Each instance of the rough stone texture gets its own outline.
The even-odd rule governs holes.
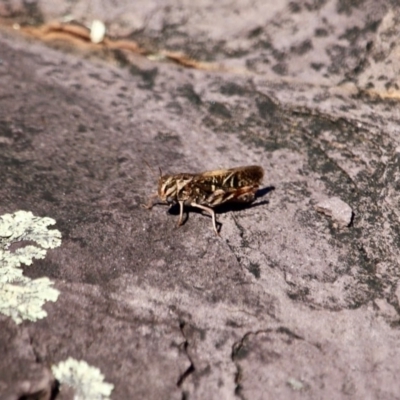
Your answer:
[[[23,398],[28,399],[49,400],[56,384],[49,367],[37,359],[36,355],[30,341],[29,332],[25,329],[19,329],[13,321],[3,318],[1,322],[1,349],[2,359],[0,367],[0,391],[2,400],[17,400]]]
[[[399,208],[400,152],[398,97],[398,12],[390,2],[333,0],[288,2],[204,1],[189,2],[123,1],[6,1],[0,4],[3,26],[13,22],[38,24],[69,15],[86,24],[95,17],[106,22],[114,35],[128,35],[148,48],[181,50],[197,59],[220,63],[221,71],[211,72],[184,68],[135,56],[116,58],[74,50],[59,43],[55,49],[5,28],[0,30],[0,214],[24,210],[55,219],[64,239],[61,246],[23,270],[26,277],[50,277],[61,294],[57,303],[46,303],[47,319],[15,326],[8,318],[0,315],[0,346],[14,356],[0,359],[0,371],[26,365],[25,379],[9,373],[0,382],[0,397],[21,398],[21,378],[39,387],[47,367],[71,356],[98,367],[115,387],[111,399],[243,399],[398,398],[398,377],[400,370]],[[224,209],[217,217],[222,224],[221,239],[215,236],[208,217],[192,211],[185,225],[176,229],[177,213],[158,206],[150,212],[139,207],[156,188],[156,179],[144,162],[165,172],[190,172],[257,163],[267,171],[259,203],[239,210]],[[349,229],[338,231],[314,208],[320,198],[339,197],[354,210],[355,217]],[[71,398],[72,394],[61,392],[56,398]]]

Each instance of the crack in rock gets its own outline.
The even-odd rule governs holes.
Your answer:
[[[243,371],[242,367],[236,361],[246,357],[247,352],[245,342],[251,335],[256,336],[260,334],[269,334],[274,332],[276,333],[283,334],[294,340],[305,340],[304,338],[291,331],[291,330],[285,327],[279,327],[275,329],[264,329],[260,330],[247,332],[240,340],[236,342],[232,345],[231,360],[235,364],[236,368],[235,379],[234,377],[235,388],[234,392],[235,396],[242,400],[246,400],[243,393],[243,386],[241,382],[243,378]]]
[[[180,330],[185,340],[183,344],[183,348],[184,352],[190,363],[189,367],[182,373],[177,382],[177,386],[180,388],[186,379],[195,371],[195,367],[192,359],[188,351],[189,346],[189,342],[184,331],[186,323],[182,320],[179,325]],[[185,394],[183,394],[183,398],[186,398]]]

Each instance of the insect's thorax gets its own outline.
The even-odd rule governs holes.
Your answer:
[[[160,177],[159,181],[158,190],[158,194],[161,200],[165,201],[169,203],[173,203],[179,201],[185,201],[189,199],[191,194],[190,185],[193,179],[193,176],[186,174],[182,174],[178,175],[167,175]]]

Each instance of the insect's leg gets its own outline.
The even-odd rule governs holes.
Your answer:
[[[142,207],[146,209],[152,209],[153,206],[158,203],[157,202],[156,200],[158,197],[158,193],[154,194],[150,197],[148,202],[146,203],[148,204],[141,204]]]
[[[178,224],[176,225],[180,226],[182,224],[183,216],[184,201],[179,201],[180,210],[180,214],[178,222]]]
[[[213,227],[215,232],[219,237],[219,233],[216,226],[216,220],[215,211],[211,208],[201,205],[194,203],[189,204],[193,207],[196,207],[208,212],[211,215],[212,219]]]

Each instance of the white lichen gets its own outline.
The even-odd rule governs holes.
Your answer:
[[[25,320],[35,321],[48,315],[42,308],[46,301],[56,301],[60,292],[50,286],[54,284],[47,278],[32,279],[23,276],[22,270],[18,268],[22,264],[31,265],[34,259],[40,259],[45,257],[46,249],[58,247],[61,243],[61,232],[55,229],[50,230],[46,227],[53,225],[56,221],[48,217],[43,218],[34,216],[31,212],[19,211],[13,214],[7,214],[0,216],[0,312],[10,317],[18,324]],[[30,244],[19,248],[14,251],[10,251],[10,246],[15,243],[24,241],[35,242],[40,246]]]
[[[91,25],[90,32],[90,36],[91,42],[96,44],[101,43],[104,39],[106,31],[106,27],[104,23],[102,21],[98,20],[94,20]]]
[[[65,361],[63,361],[52,367],[52,371],[55,377],[59,382],[62,390],[63,384],[70,387],[75,391],[74,400],[108,400],[111,393],[115,385],[105,382],[104,381],[104,376],[98,368],[91,366],[86,362],[82,360],[76,360],[70,357]]]

